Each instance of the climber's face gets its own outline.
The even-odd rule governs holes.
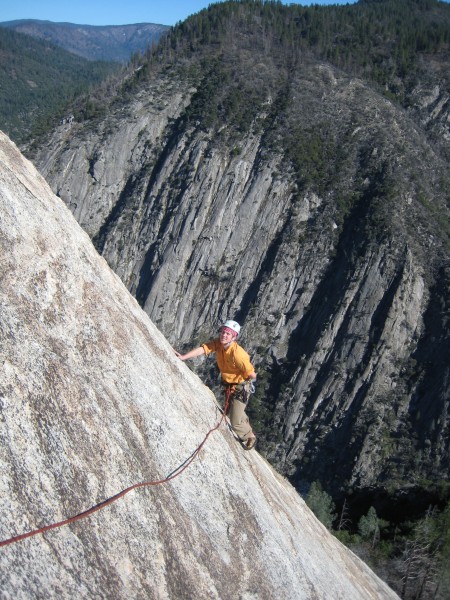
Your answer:
[[[221,327],[220,332],[219,339],[221,344],[226,348],[233,342],[236,337],[237,337],[235,332],[230,329],[226,327]]]

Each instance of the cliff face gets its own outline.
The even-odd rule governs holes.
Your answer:
[[[296,482],[320,478],[330,492],[387,486],[406,490],[420,479],[436,483],[446,478],[450,464],[449,439],[448,248],[445,243],[449,211],[445,203],[447,174],[448,92],[432,78],[410,94],[416,101],[407,112],[368,84],[307,55],[301,57],[290,70],[279,65],[277,56],[240,49],[240,63],[232,73],[243,89],[251,83],[258,91],[249,127],[241,133],[234,118],[223,122],[219,130],[207,126],[208,115],[199,117],[199,106],[216,96],[219,109],[229,100],[231,80],[221,86],[219,73],[175,65],[151,76],[125,100],[110,104],[110,115],[99,123],[62,126],[33,160],[134,296],[173,344],[190,346],[213,335],[222,319],[231,316],[244,323],[242,344],[249,349],[260,377],[252,412],[266,455]],[[221,57],[220,66],[234,64],[231,42]],[[203,377],[212,381],[203,365],[198,366]]]
[[[80,513],[138,482],[161,480],[190,455],[221,417],[213,395],[187,367],[175,357],[173,350],[105,263],[62,202],[54,196],[43,179],[2,133],[0,137],[0,243],[1,247],[0,330],[0,468],[0,541]],[[0,548],[1,595],[16,598],[255,598],[326,598],[385,599],[398,597],[316,520],[295,491],[256,451],[245,453],[224,425],[211,434],[198,457],[176,480],[154,487],[140,487],[84,520]]]

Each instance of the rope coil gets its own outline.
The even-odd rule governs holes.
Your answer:
[[[199,454],[210,435],[219,428],[226,416],[228,408],[230,394],[230,390],[227,388],[224,408],[219,422],[211,429],[207,433],[201,443],[186,460],[174,469],[171,473],[161,480],[141,482],[130,486],[124,489],[113,496],[86,510],[70,518],[41,527],[23,534],[18,535],[5,540],[0,541],[0,547],[7,546],[33,536],[44,533],[50,530],[62,527],[66,525],[88,517],[89,516],[118,500],[133,490],[143,487],[155,486],[167,483],[182,474],[192,463]]]

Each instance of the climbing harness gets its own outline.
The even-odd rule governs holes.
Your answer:
[[[225,393],[228,394],[228,397],[232,396],[234,400],[237,399],[246,404],[248,403],[251,394],[254,394],[255,392],[254,380],[248,379],[240,383],[230,383],[223,381],[221,382],[225,389]]]
[[[59,522],[53,523],[20,535],[15,536],[0,542],[0,547],[6,546],[36,535],[45,533],[50,530],[58,528],[85,518],[113,503],[137,488],[155,486],[167,483],[180,475],[186,470],[199,454],[211,434],[218,429],[224,420],[227,413],[230,395],[230,388],[228,388],[226,395],[224,407],[222,411],[222,416],[216,425],[208,431],[200,445],[193,451],[191,455],[164,478],[160,480],[141,482],[133,485],[121,491],[115,495],[84,511],[74,516]]]

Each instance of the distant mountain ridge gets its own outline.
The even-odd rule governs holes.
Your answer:
[[[169,30],[170,26],[148,23],[113,26],[104,26],[82,25],[70,23],[59,23],[31,19],[2,22],[0,26],[9,28],[32,37],[50,42],[78,56],[92,60],[100,60],[126,63],[135,52],[143,52],[150,45],[159,41],[160,37]]]

